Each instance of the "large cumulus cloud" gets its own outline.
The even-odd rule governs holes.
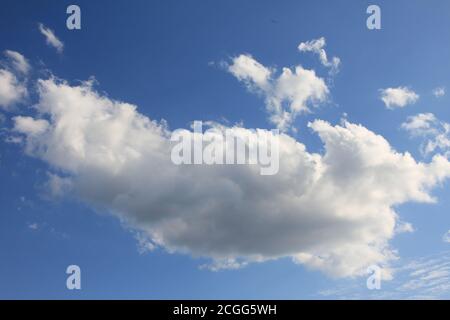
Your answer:
[[[171,148],[170,131],[164,123],[153,121],[138,112],[136,106],[113,100],[96,92],[89,82],[76,86],[51,78],[38,81],[38,98],[36,117],[15,117],[15,132],[25,137],[25,152],[47,162],[53,170],[51,177],[61,183],[52,184],[56,188],[60,185],[90,204],[102,207],[149,237],[153,243],[170,251],[211,258],[216,266],[234,267],[242,263],[288,257],[311,268],[321,270],[333,276],[354,276],[364,273],[367,266],[374,263],[385,265],[397,254],[389,244],[400,221],[394,209],[398,205],[409,201],[428,202],[436,201],[430,193],[433,188],[450,175],[450,164],[446,158],[437,155],[428,163],[417,162],[410,154],[396,152],[385,139],[360,125],[346,122],[336,126],[318,119],[310,124],[310,129],[318,135],[324,144],[324,154],[310,153],[303,144],[286,134],[280,134],[280,167],[278,175],[262,176],[257,165],[174,165],[170,159]],[[236,132],[256,134],[244,128],[236,126],[228,128]],[[265,83],[267,75],[264,71],[258,79],[258,83]]]

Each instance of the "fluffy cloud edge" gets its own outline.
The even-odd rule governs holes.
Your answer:
[[[233,58],[231,63],[228,67],[228,71],[237,79],[245,84],[250,91],[255,92],[263,96],[270,122],[276,125],[277,128],[283,131],[288,131],[292,128],[293,122],[298,115],[302,113],[310,112],[311,108],[328,101],[329,89],[326,83],[323,79],[316,75],[315,71],[306,69],[299,65],[293,68],[283,67],[278,77],[276,74],[276,69],[267,67],[263,65],[248,54],[242,54]]]

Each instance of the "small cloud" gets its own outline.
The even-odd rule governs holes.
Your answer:
[[[37,223],[29,223],[28,226],[29,229],[34,230],[38,230],[39,228],[39,224]]]
[[[10,110],[12,106],[23,101],[27,95],[27,90],[25,86],[21,83],[13,73],[9,71],[4,69],[0,69],[0,108],[3,108],[5,110]]]
[[[442,240],[447,243],[450,243],[450,230],[449,230],[443,235]]]
[[[413,233],[415,230],[412,224],[407,222],[399,222],[396,226],[396,230],[395,228],[396,233]]]
[[[55,199],[63,197],[72,187],[72,181],[70,178],[66,177],[62,177],[56,174],[51,173],[47,172],[48,179],[44,187],[47,193],[46,197],[47,196],[52,197],[50,198]]]
[[[380,89],[381,94],[380,98],[388,109],[402,108],[410,104],[416,103],[419,98],[418,94],[406,87],[399,87],[395,88]]]
[[[27,223],[28,230],[29,229],[33,231],[37,231],[44,232],[51,235],[61,239],[69,239],[70,237],[67,233],[56,230],[56,229],[45,222],[37,223],[38,222]]]
[[[293,68],[284,67],[277,77],[275,69],[264,66],[248,54],[242,54],[233,58],[232,63],[228,66],[228,70],[233,76],[246,85],[249,90],[265,97],[266,109],[270,115],[270,121],[276,125],[279,130],[286,131],[292,128],[293,121],[299,114],[309,112],[312,107],[317,107],[320,103],[324,103],[328,100],[329,90],[324,80],[316,75],[315,71],[305,69],[300,65]]]
[[[433,95],[437,98],[441,97],[445,95],[445,87],[438,87],[434,89],[433,88],[432,94],[433,92]]]
[[[434,114],[430,113],[421,113],[416,115],[408,117],[406,122],[402,123],[401,128],[409,132],[413,136],[425,136],[437,133],[436,126],[438,121]]]
[[[301,52],[312,52],[320,57],[318,58],[323,66],[331,68],[331,73],[333,74],[337,73],[340,65],[340,60],[338,57],[334,57],[330,60],[328,59],[327,54],[324,48],[326,45],[326,40],[323,36],[322,38],[311,40],[312,41],[303,42],[298,45],[298,50]]]
[[[51,29],[46,27],[41,23],[39,23],[38,28],[39,26],[39,31],[44,35],[46,39],[46,43],[56,49],[58,53],[62,53],[64,46],[63,42],[58,39],[55,34]]]
[[[19,72],[23,74],[28,74],[31,68],[27,59],[21,54],[15,51],[9,50],[5,50],[7,51],[4,51],[5,56],[9,58],[11,61],[12,67]]]
[[[135,237],[136,241],[137,239],[138,253],[141,254],[141,255],[152,251],[156,249],[156,245],[146,236],[142,233],[138,232],[136,232]]]
[[[17,116],[13,118],[13,119],[15,123],[14,128],[13,130],[20,133],[24,133],[32,135],[37,135],[41,134],[47,130],[48,126],[49,125],[47,121],[42,119],[35,119],[31,117]]]
[[[438,119],[431,113],[423,113],[408,117],[406,122],[402,123],[401,128],[407,131],[411,137],[421,137],[425,139],[421,146],[421,151],[423,155],[428,155],[434,152],[440,152],[447,156],[450,155],[450,123],[445,122]]]
[[[240,269],[244,267],[249,263],[245,261],[238,261],[237,259],[233,258],[224,258],[222,259],[217,259],[212,262],[213,263],[205,264],[200,266],[200,269],[206,269],[212,271],[231,270],[235,270]]]

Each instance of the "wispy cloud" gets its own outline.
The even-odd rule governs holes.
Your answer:
[[[29,223],[28,226],[29,229],[34,230],[38,230],[39,228],[39,224],[37,223]]]
[[[15,51],[5,49],[4,54],[7,59],[0,62],[0,109],[11,111],[16,104],[23,102],[28,95],[28,90],[26,86],[26,74],[30,71],[30,66],[26,58],[21,54]]]
[[[46,222],[31,222],[27,224],[27,228],[32,231],[37,232],[44,232],[61,239],[69,239],[70,237],[67,233],[63,232],[57,230]]]
[[[421,146],[421,152],[425,155],[429,155],[437,152],[441,152],[446,156],[450,154],[450,123],[439,120],[433,113],[423,113],[408,117],[406,122],[402,123],[401,127],[409,133],[413,137],[419,137],[425,140],[424,141]]]
[[[31,68],[28,61],[23,55],[18,52],[10,50],[5,50],[4,53],[11,61],[12,65],[13,65],[14,69],[23,74],[27,74],[30,70]]]
[[[450,243],[450,230],[448,230],[443,236],[442,238],[444,242],[449,243]]]
[[[64,45],[62,41],[56,37],[55,33],[49,28],[45,27],[42,23],[39,23],[38,25],[40,32],[44,35],[46,39],[46,43],[56,49],[58,53],[62,53],[63,51]]]
[[[428,257],[420,258],[405,265],[400,271],[401,272],[407,273],[405,281],[398,287],[398,291],[403,294],[425,296],[435,299],[448,295],[450,291],[450,254],[448,252]]]
[[[445,89],[445,87],[438,87],[434,89],[433,90],[432,92],[434,96],[438,98],[444,96],[446,92]]]
[[[331,68],[331,73],[334,74],[338,72],[340,64],[340,59],[337,57],[333,57],[330,61],[325,50],[326,43],[326,39],[323,37],[320,38],[305,42],[301,42],[298,46],[298,50],[301,52],[311,52],[318,55],[321,64],[327,67]]]
[[[0,108],[3,108],[5,110],[10,110],[12,106],[24,100],[27,95],[27,89],[25,85],[19,81],[13,73],[8,70],[0,69]]]
[[[395,276],[393,280],[389,281],[382,281],[380,290],[371,290],[367,289],[364,279],[347,280],[333,288],[323,289],[318,292],[318,297],[323,297],[337,299],[446,299],[450,298],[450,252],[441,252],[441,253],[409,260],[399,260],[394,267]]]

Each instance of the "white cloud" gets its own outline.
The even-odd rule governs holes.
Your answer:
[[[444,234],[442,239],[443,239],[444,242],[450,243],[450,230],[448,231]]]
[[[385,139],[362,126],[347,122],[334,126],[320,119],[310,123],[310,129],[317,133],[324,144],[324,154],[309,153],[305,146],[286,134],[280,135],[280,172],[273,176],[260,176],[258,165],[212,166],[175,166],[170,160],[171,147],[170,134],[165,125],[151,120],[137,111],[134,105],[112,100],[95,92],[89,83],[76,86],[50,79],[38,81],[39,101],[36,106],[41,119],[15,118],[16,130],[25,136],[27,153],[42,159],[70,180],[71,189],[80,198],[98,208],[105,208],[139,232],[145,233],[153,244],[171,251],[212,258],[212,268],[237,267],[252,262],[290,256],[294,261],[338,277],[365,275],[366,267],[373,264],[386,265],[396,256],[388,241],[394,237],[399,218],[394,207],[409,201],[432,202],[431,190],[450,175],[450,163],[444,157],[436,156],[428,163],[416,162],[411,155],[395,152]],[[286,71],[285,79],[278,80],[277,86],[282,86],[307,70],[299,69],[294,73]],[[250,130],[235,126],[231,130],[253,134]],[[260,83],[264,83],[264,77],[258,77]]]
[[[217,259],[212,262],[214,263],[206,264],[199,267],[202,269],[207,269],[211,271],[219,271],[225,269],[229,270],[233,270],[240,269],[248,265],[248,262],[244,261],[241,262],[237,260],[239,259],[229,258],[226,258],[222,259]]]
[[[3,53],[11,60],[14,69],[23,74],[28,74],[31,68],[28,61],[27,60],[23,55],[15,51],[7,50]]]
[[[395,88],[380,89],[381,94],[380,98],[388,109],[401,108],[406,106],[410,104],[414,104],[419,99],[419,95],[413,91],[406,87],[398,87]]]
[[[438,121],[436,117],[431,113],[423,113],[408,117],[406,122],[402,123],[401,127],[406,130],[412,135],[417,136],[421,136],[431,134],[436,134],[437,132],[435,126]]]
[[[390,282],[382,281],[381,286],[381,290],[367,290],[366,286],[361,286],[360,279],[346,281],[337,288],[328,289],[319,291],[319,295],[334,299],[419,299],[450,299],[450,252],[442,252],[429,256],[406,260],[400,259],[392,263],[395,274],[395,278]]]
[[[241,54],[241,55],[233,59],[233,64],[229,66],[228,70],[239,80],[242,81],[248,85],[250,89],[254,88],[259,89],[265,91],[269,90],[270,86],[269,82],[272,75],[272,71],[261,64],[257,61],[250,55]]]
[[[299,43],[298,50],[302,52],[312,52],[318,55],[321,63],[323,65],[330,68],[332,73],[337,73],[340,65],[340,59],[337,57],[333,57],[329,62],[326,52],[324,48],[326,45],[326,41],[324,37],[305,42]]]
[[[438,98],[444,96],[446,92],[445,93],[445,88],[443,87],[438,87],[434,89],[433,90],[432,92],[434,96]]]
[[[139,254],[143,255],[144,254],[152,251],[156,249],[156,246],[150,241],[146,235],[139,232],[136,232],[135,234],[135,238],[137,242],[137,246]]]
[[[420,295],[427,296],[431,298],[437,298],[443,294],[449,292],[450,288],[450,260],[448,254],[442,254],[420,259],[409,263],[400,270],[409,272],[409,279],[399,286],[399,291],[420,293]]]
[[[47,197],[47,195],[54,199],[62,197],[72,190],[73,186],[72,185],[72,179],[59,176],[59,175],[49,172],[47,173],[48,179],[44,186],[47,193],[43,195]]]
[[[33,230],[37,230],[39,229],[39,225],[36,223],[29,223],[28,226],[29,229]]]
[[[46,39],[46,43],[56,49],[58,53],[62,53],[64,46],[63,42],[57,38],[55,34],[51,29],[46,27],[41,23],[38,24],[39,30],[43,35],[44,35]]]
[[[37,135],[41,135],[48,128],[49,124],[46,120],[39,119],[35,119],[31,117],[18,116],[13,118],[15,125],[14,130],[19,132],[24,133],[30,137]]]
[[[311,107],[318,103],[326,101],[329,91],[323,79],[317,76],[313,70],[307,70],[300,66],[296,66],[292,71],[290,68],[283,68],[281,73],[278,78],[274,78],[275,71],[264,66],[254,59],[249,55],[241,55],[234,58],[228,69],[238,80],[242,81],[252,90],[257,91],[264,95],[266,103],[267,110],[270,114],[270,121],[276,125],[280,130],[286,131],[291,126],[294,119],[299,113],[309,111]]]
[[[407,121],[400,126],[407,131],[412,137],[421,137],[425,139],[425,141],[421,146],[421,151],[425,156],[436,152],[440,152],[447,156],[450,154],[450,124],[436,118],[434,114],[430,113],[423,113],[408,117]]]
[[[0,108],[3,108],[5,110],[9,110],[13,105],[18,103],[22,101],[27,95],[27,90],[25,86],[21,83],[19,81],[15,75],[8,70],[0,69]]]
[[[403,222],[399,221],[396,226],[396,233],[411,233],[415,231],[415,230],[412,224],[411,223]]]

